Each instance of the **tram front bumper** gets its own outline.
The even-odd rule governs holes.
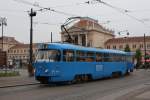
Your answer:
[[[36,70],[35,68],[35,76],[52,76],[50,77],[59,76],[60,75],[60,71],[58,70],[52,70],[46,69],[42,69],[38,70],[40,69]]]

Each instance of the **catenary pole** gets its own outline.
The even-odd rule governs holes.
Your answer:
[[[36,12],[32,11],[34,10],[32,8],[30,14],[29,12],[30,20],[30,52],[29,53],[30,57],[29,64],[28,68],[29,76],[33,76],[34,74],[34,70],[32,66],[33,60],[33,17],[36,16]]]

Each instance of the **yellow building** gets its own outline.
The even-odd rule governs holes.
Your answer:
[[[130,50],[134,52],[138,49],[140,49],[142,52],[144,56],[144,36],[140,36],[138,37],[129,37],[123,38],[125,37],[119,38],[114,38],[110,39],[105,42],[105,48],[109,49],[113,49],[124,50],[127,44],[128,45],[129,45]],[[145,38],[146,48],[146,53],[150,55],[150,36],[146,36]]]
[[[7,57],[8,61],[8,65],[9,64],[13,62],[14,62],[18,63],[16,62],[20,63],[20,62],[24,64],[28,64],[29,62],[29,46],[31,45],[27,44],[20,44],[16,45],[12,47],[8,50],[7,56],[8,58]],[[37,51],[38,47],[38,44],[33,44],[33,54],[35,54],[38,50]]]

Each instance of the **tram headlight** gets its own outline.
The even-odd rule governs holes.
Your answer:
[[[45,73],[46,73],[50,70],[47,69],[45,69]]]

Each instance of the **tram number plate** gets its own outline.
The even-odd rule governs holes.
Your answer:
[[[96,71],[103,71],[103,65],[96,65]]]

